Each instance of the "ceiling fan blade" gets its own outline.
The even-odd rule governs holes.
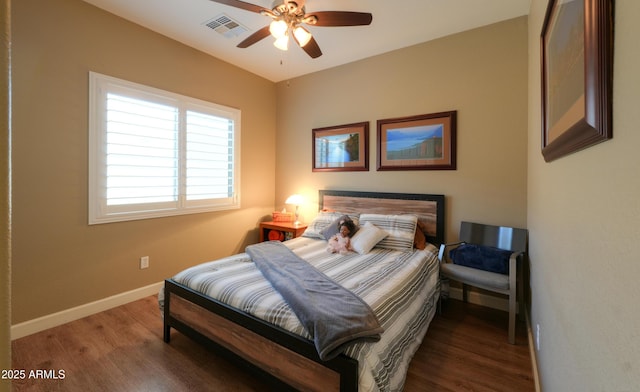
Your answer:
[[[350,26],[369,25],[372,21],[372,14],[368,13],[345,11],[319,11],[321,12],[316,12],[305,15],[305,18],[310,17],[315,17],[317,20],[314,26]]]
[[[316,41],[312,36],[310,40],[304,47],[301,48],[312,58],[316,58],[321,56],[322,52],[318,45]],[[296,41],[297,43],[297,38]]]
[[[270,35],[269,29],[268,25],[257,31],[248,37],[237,45],[238,48],[246,48],[254,44]]]
[[[266,9],[260,6],[248,3],[238,0],[209,0],[217,3],[222,4],[238,8],[256,13],[260,13]]]

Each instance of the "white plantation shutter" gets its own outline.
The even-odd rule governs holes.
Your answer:
[[[201,212],[239,207],[239,155],[240,111],[90,72],[90,160],[89,219],[90,224]]]
[[[107,180],[106,195],[107,205],[120,205],[167,202],[177,202],[178,168],[178,131],[177,126],[178,112],[177,108],[113,94],[107,94],[106,157]]]
[[[233,172],[234,166],[233,141],[234,127],[233,122],[228,119],[187,110],[187,117],[187,185],[186,196],[188,201],[230,197],[233,193]]]

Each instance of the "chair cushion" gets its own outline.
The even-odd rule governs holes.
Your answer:
[[[512,252],[508,250],[505,250],[493,247],[465,243],[451,250],[449,256],[454,264],[461,265],[486,271],[509,275],[509,259]]]
[[[454,280],[473,285],[487,289],[502,290],[502,291],[509,290],[509,277],[506,275],[494,273],[450,263],[442,263],[440,267],[441,269],[441,274]]]

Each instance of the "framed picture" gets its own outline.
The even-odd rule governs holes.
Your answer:
[[[613,0],[549,0],[541,35],[542,126],[542,154],[546,162],[554,160],[595,144],[612,138],[613,19]]]
[[[312,132],[313,154],[313,162],[312,171],[316,172],[333,171],[369,171],[369,153],[368,149],[369,141],[369,122],[363,122],[351,124],[313,129]]]
[[[382,120],[377,120],[377,170],[381,171],[390,170],[456,170],[456,111],[445,112]]]

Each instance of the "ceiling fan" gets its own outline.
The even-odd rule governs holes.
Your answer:
[[[320,11],[307,14],[305,7],[305,0],[290,1],[286,0],[275,0],[271,10],[238,0],[210,0],[214,2],[261,14],[272,19],[270,24],[257,31],[238,44],[238,48],[246,48],[271,35],[276,39],[273,45],[282,50],[287,50],[289,38],[291,35],[299,46],[313,59],[323,55],[316,41],[311,34],[303,25],[330,27],[341,26],[352,26],[369,25],[372,20],[372,14],[368,13],[347,11]]]

